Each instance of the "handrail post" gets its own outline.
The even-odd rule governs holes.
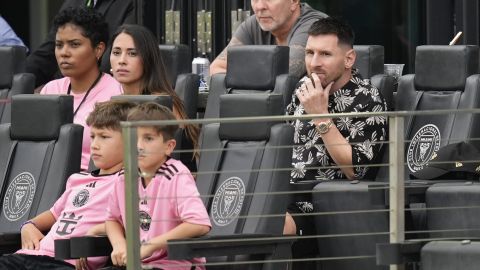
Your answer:
[[[135,269],[136,270],[141,269],[140,255],[139,218],[139,211],[138,207],[139,203],[138,186],[138,176],[137,153],[137,128],[129,126],[122,126],[124,147],[124,159],[125,181],[125,192],[126,214],[126,226],[125,230],[127,247],[127,269],[131,270]]]
[[[390,243],[397,243],[405,241],[405,187],[404,182],[405,178],[404,173],[404,157],[405,153],[404,148],[404,116],[394,116],[389,118],[389,164],[389,183],[390,231]],[[400,270],[404,269],[404,265],[391,265],[389,270]]]

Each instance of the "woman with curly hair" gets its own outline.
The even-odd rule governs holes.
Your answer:
[[[121,89],[117,81],[108,74],[102,73],[99,68],[99,64],[106,47],[108,40],[108,27],[101,15],[92,9],[82,8],[68,8],[59,13],[54,20],[54,29],[56,30],[55,45],[55,54],[58,66],[64,78],[50,81],[41,90],[40,94],[72,95],[74,99],[74,118],[73,122],[84,126],[82,149],[81,170],[87,170],[90,158],[90,128],[85,124],[86,119],[94,107],[95,103],[99,102],[108,101],[113,96],[122,94]]]

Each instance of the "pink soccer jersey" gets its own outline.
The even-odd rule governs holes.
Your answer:
[[[88,168],[90,157],[90,129],[86,124],[87,117],[94,108],[95,103],[100,102],[108,101],[112,96],[121,95],[122,93],[120,84],[112,77],[107,74],[103,74],[100,80],[90,92],[74,117],[73,122],[81,125],[84,127],[82,149],[81,170],[87,170]],[[66,77],[48,82],[43,88],[39,94],[67,95],[70,83],[70,77]],[[72,92],[71,94],[74,99],[74,112],[78,108],[86,93],[76,94]]]
[[[83,173],[74,174],[67,180],[66,189],[62,196],[58,199],[50,210],[56,220],[49,232],[40,242],[40,250],[35,250],[21,249],[16,253],[32,255],[42,255],[54,257],[54,240],[59,239],[68,239],[72,237],[84,236],[90,228],[98,224],[104,223],[108,215],[106,210],[109,200],[110,195],[113,190],[114,184],[119,177],[123,175],[123,171],[112,174],[99,176],[98,175]],[[94,258],[89,258],[89,266],[93,269],[97,269],[105,264],[107,257],[96,257]],[[67,262],[75,265],[75,260],[65,260]]]
[[[200,198],[195,182],[189,170],[180,161],[170,158],[161,166],[156,175],[152,180],[147,187],[143,187],[142,181],[138,181],[139,183],[138,187],[140,200],[139,204],[140,218],[140,239],[142,243],[146,242],[155,237],[163,234],[171,230],[183,222],[202,225],[211,226],[208,214],[204,205]],[[116,181],[114,190],[111,195],[108,209],[109,215],[108,220],[114,220],[119,222],[125,227],[125,184],[123,176]],[[142,263],[158,266],[163,269],[191,269],[191,262],[187,261],[177,261],[167,260],[167,255],[166,250],[162,250],[157,251],[150,257],[143,259]],[[191,261],[197,263],[205,262],[205,258],[197,258]],[[179,268],[179,265],[190,265],[183,267]]]

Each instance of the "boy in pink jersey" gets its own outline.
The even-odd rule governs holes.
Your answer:
[[[167,240],[197,237],[209,232],[211,225],[205,206],[201,200],[194,180],[188,168],[179,161],[169,157],[176,144],[174,137],[175,132],[178,126],[174,125],[166,126],[138,127],[137,133],[138,137],[137,145],[139,154],[138,159],[138,164],[142,177],[138,179],[140,221],[141,258],[143,264],[164,269],[193,269],[192,263],[205,263],[204,258],[198,258],[191,261],[176,261],[168,260],[166,250]],[[111,258],[114,265],[119,266],[126,266],[126,243],[124,234],[125,220],[125,184],[123,176],[117,180],[109,202],[109,216],[106,222],[107,234],[113,247]],[[153,120],[175,120],[174,116],[168,108],[154,103],[146,103],[133,108],[128,117],[128,121]],[[202,265],[194,269],[205,269]]]
[[[75,269],[75,260],[62,261],[54,259],[54,239],[68,239],[72,237],[105,233],[106,210],[108,203],[109,196],[113,189],[113,182],[123,174],[123,145],[120,121],[125,121],[129,110],[135,106],[132,102],[120,101],[110,101],[97,104],[87,119],[87,124],[91,127],[90,136],[92,140],[91,147],[92,158],[98,170],[91,173],[77,173],[69,177],[66,186],[66,190],[50,209],[23,224],[21,228],[22,249],[11,255],[0,257],[0,269]],[[96,269],[104,264],[107,258],[97,257],[88,261],[88,269]],[[48,234],[44,236],[42,232],[49,230]],[[85,265],[81,268],[87,269]]]

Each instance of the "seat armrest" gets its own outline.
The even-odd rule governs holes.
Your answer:
[[[426,190],[431,186],[438,183],[464,183],[466,180],[406,180],[405,183],[405,205],[416,203],[425,203],[425,198]],[[380,205],[389,206],[389,194],[388,183],[376,183],[368,186],[372,205]]]
[[[172,260],[181,260],[202,257],[231,256],[236,255],[271,254],[275,257],[282,258],[291,258],[291,246],[297,237],[293,236],[282,236],[251,234],[240,234],[238,235],[216,236],[208,236],[197,238],[174,240],[167,241],[168,258]]]
[[[435,183],[434,181],[416,180],[406,180],[405,183],[405,205],[408,205],[412,203],[425,203],[425,193],[428,188]],[[389,192],[388,183],[376,183],[368,186],[372,205],[380,205],[389,206]]]
[[[110,256],[112,251],[112,247],[109,240],[107,236],[85,236],[81,237],[72,237],[71,239],[59,240],[55,240],[55,259],[76,259],[84,257]]]
[[[112,251],[112,247],[109,240],[107,236],[86,236],[82,237],[72,237],[70,244],[70,253],[72,258],[90,257],[103,256],[109,256]]]
[[[0,233],[0,245],[15,243],[21,243],[21,234],[19,233]]]
[[[410,262],[419,262],[421,258],[421,251],[424,246],[432,240],[418,241],[407,241],[402,242],[398,243],[378,243],[376,246],[376,259],[377,265],[381,265],[385,266],[390,265],[395,265],[402,264]],[[462,241],[466,239],[453,238],[449,238],[444,240],[455,241]],[[468,239],[471,240],[480,240],[476,237]]]
[[[21,247],[21,237],[20,233],[3,233],[1,234],[0,235],[0,254],[7,254],[12,253],[20,249]]]
[[[290,184],[290,190],[292,193],[292,200],[293,202],[300,201],[304,201],[305,199],[306,194],[311,194],[313,190],[314,187],[322,181],[316,180],[309,180],[307,181],[302,181],[291,183]]]
[[[71,259],[70,250],[70,239],[56,239],[58,240],[54,240],[54,258],[57,260],[62,260]]]
[[[428,242],[424,241],[407,241],[399,243],[380,243],[376,245],[376,261],[377,265],[394,265],[403,264],[409,262],[416,262],[420,261],[420,254],[421,248]]]

